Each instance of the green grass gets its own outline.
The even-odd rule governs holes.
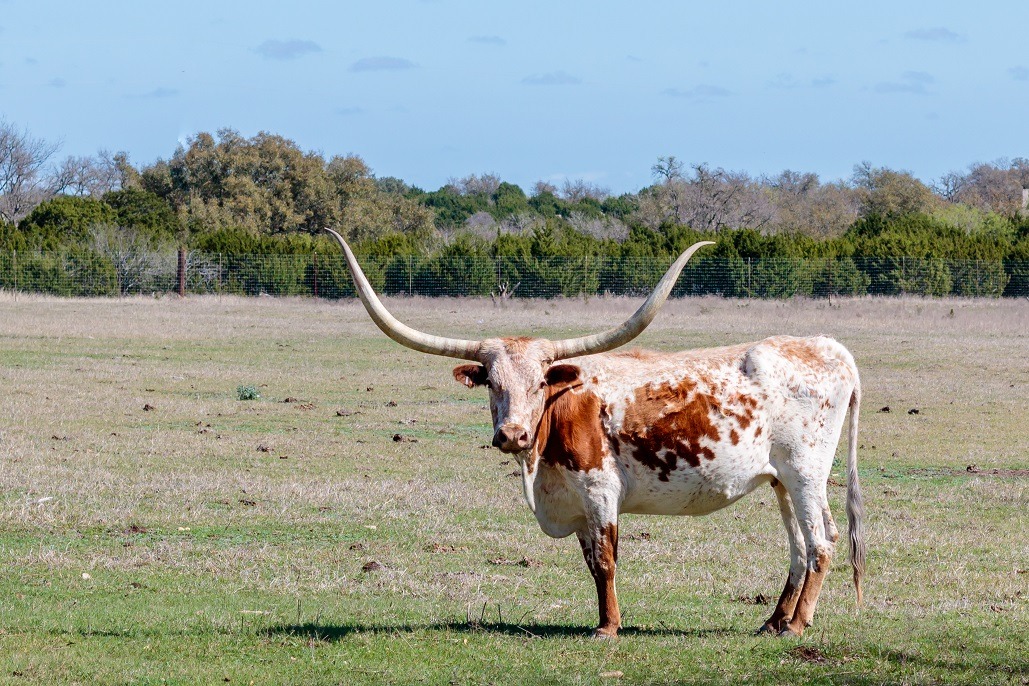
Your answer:
[[[596,595],[575,542],[543,536],[523,501],[513,461],[492,449],[485,395],[452,382],[453,361],[407,352],[378,333],[355,304],[233,299],[79,301],[0,296],[0,371],[6,415],[0,433],[0,684],[617,683],[1029,683],[1027,479],[1029,382],[1029,308],[1023,302],[934,301],[754,302],[707,300],[670,303],[640,343],[664,349],[754,340],[773,333],[831,333],[853,349],[865,386],[859,460],[868,517],[869,571],[865,607],[856,611],[844,550],[835,559],[812,627],[801,641],[752,636],[780,590],[787,567],[785,539],[771,492],[757,492],[727,510],[702,518],[623,517],[618,584],[625,626],[618,641],[593,641]],[[478,302],[393,301],[398,317],[426,330],[471,338],[497,333],[582,333],[631,312],[636,301],[519,303],[499,310]],[[842,529],[844,488],[830,485],[830,499]],[[239,402],[236,388],[257,385],[261,399]]]

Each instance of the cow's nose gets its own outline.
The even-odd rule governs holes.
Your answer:
[[[529,447],[529,435],[525,428],[514,424],[505,424],[498,429],[493,439],[492,444],[504,452],[512,453],[522,451]]]

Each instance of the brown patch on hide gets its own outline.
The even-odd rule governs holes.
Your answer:
[[[651,360],[660,356],[660,354],[645,350],[636,349],[625,351],[620,351],[612,354],[615,356],[627,357],[642,361]]]
[[[531,337],[520,336],[518,337],[507,337],[500,340],[502,340],[507,351],[512,354],[523,353],[535,339]]]
[[[801,594],[801,588],[796,587],[788,577],[785,586],[771,616],[759,630],[759,633],[768,632],[778,634],[786,628],[794,613]]]
[[[782,355],[789,360],[801,363],[813,371],[823,372],[829,369],[825,355],[819,351],[816,344],[811,340],[805,339],[789,340],[777,342],[776,346]]]
[[[646,466],[659,471],[659,480],[668,481],[670,472],[676,468],[680,459],[694,467],[699,467],[702,458],[713,460],[715,455],[712,449],[702,444],[703,439],[717,444],[721,437],[711,418],[719,404],[712,395],[697,390],[697,383],[687,378],[677,385],[666,383],[657,386],[649,385],[636,389],[634,402],[628,405],[619,438],[635,446],[635,458]]]
[[[730,433],[730,440],[733,445],[738,445],[740,438],[739,434],[734,428]]]
[[[792,617],[783,629],[797,636],[802,635],[805,628],[811,625],[813,616],[825,577],[830,567],[831,557],[826,550],[817,550],[814,569],[808,570]]]
[[[598,596],[599,624],[596,633],[601,636],[615,636],[620,626],[620,612],[617,599],[615,584],[618,550],[618,528],[616,523],[611,523],[592,533],[591,539],[579,537],[585,561],[595,581]]]
[[[602,467],[602,448],[604,441],[604,434],[601,422],[601,415],[604,410],[599,397],[592,392],[575,392],[580,385],[557,388],[548,387],[544,410],[537,433],[536,446],[545,463],[562,466],[572,471],[587,471]]]

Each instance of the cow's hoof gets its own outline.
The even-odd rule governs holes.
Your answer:
[[[778,635],[783,629],[787,627],[790,620],[790,618],[782,618],[773,621],[772,619],[765,622],[761,627],[756,630],[755,635],[762,635],[767,634]]]
[[[777,636],[786,638],[790,637],[794,637],[798,638],[802,636],[803,632],[802,630],[799,631],[787,624],[778,634]]]
[[[617,639],[617,628],[613,629],[603,628],[598,628],[593,632],[592,637],[597,640],[612,640]]]

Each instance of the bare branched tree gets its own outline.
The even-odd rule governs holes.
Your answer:
[[[523,212],[506,218],[501,221],[499,225],[499,231],[501,234],[524,235],[530,234],[537,229],[541,229],[545,223],[542,217],[534,213]]]
[[[681,180],[683,176],[682,172],[684,167],[683,163],[674,156],[660,156],[657,161],[651,168],[652,173],[661,182],[666,184],[676,181]]]
[[[28,214],[34,207],[55,194],[51,180],[46,172],[46,166],[60,146],[33,137],[26,131],[21,130],[0,119],[0,220],[15,223]]]
[[[492,215],[487,212],[477,212],[469,217],[464,224],[464,228],[474,235],[478,236],[488,241],[492,241],[496,238],[498,231],[497,221]]]
[[[543,180],[539,180],[534,185],[531,192],[531,197],[536,197],[544,194],[548,194],[556,196],[558,195],[558,189],[555,184]]]
[[[727,171],[721,168],[712,169],[706,164],[693,165],[691,175],[668,181],[652,188],[646,199],[641,197],[641,217],[646,221],[659,223],[670,220],[698,230],[720,230],[730,228],[762,229],[774,218],[775,209],[761,183],[752,179],[744,172]]]
[[[118,190],[121,186],[123,170],[115,156],[102,149],[95,157],[68,157],[55,171],[51,186],[56,193],[99,198],[109,191]]]
[[[822,237],[838,235],[858,218],[858,195],[843,183],[821,184],[816,174],[785,170],[776,176],[762,179],[774,208],[774,216],[767,228],[772,231],[798,231],[809,235]]]
[[[937,195],[948,202],[957,202],[960,195],[966,184],[966,177],[960,173],[954,172],[948,172],[938,179],[931,182],[930,185],[931,190]]]
[[[561,196],[566,200],[570,202],[578,202],[585,199],[590,199],[598,201],[602,201],[610,196],[610,190],[604,187],[599,186],[581,179],[574,180],[566,180],[563,185],[561,191]]]
[[[1013,161],[1001,160],[991,163],[979,163],[971,165],[967,174],[961,175],[952,173],[960,182],[952,200],[984,211],[1005,214],[1014,214],[1021,209],[1023,188],[1029,187],[1029,162],[1022,157]]]
[[[120,294],[124,295],[141,289],[153,275],[155,270],[155,254],[146,240],[133,229],[107,224],[98,224],[92,228],[93,248],[100,254],[109,258],[113,264]]]
[[[606,216],[596,217],[577,212],[573,212],[567,220],[574,230],[601,240],[609,239],[618,242],[623,242],[628,238],[629,230],[627,226],[616,218]]]
[[[446,185],[461,195],[476,195],[480,194],[489,196],[495,194],[501,183],[501,179],[496,174],[490,173],[486,173],[481,175],[472,174],[460,179],[450,178]]]

